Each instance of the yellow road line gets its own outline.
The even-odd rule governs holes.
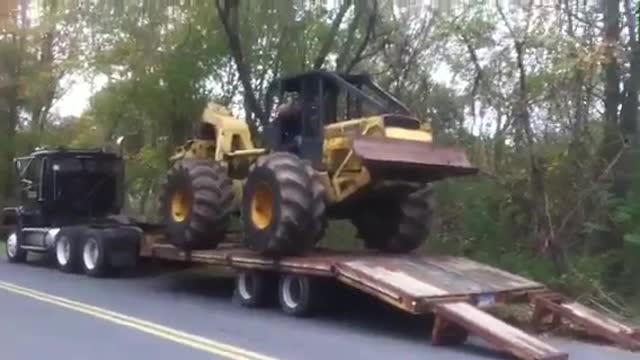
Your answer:
[[[274,358],[270,357],[227,344],[184,332],[151,322],[122,314],[109,310],[86,304],[65,298],[52,295],[6,282],[0,281],[0,288],[7,291],[37,300],[59,306],[128,327],[178,343],[232,360],[277,360]]]

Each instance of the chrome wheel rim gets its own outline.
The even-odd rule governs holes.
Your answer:
[[[98,245],[95,239],[92,238],[87,240],[84,246],[83,251],[83,260],[86,268],[90,270],[95,269],[98,259],[99,252]]]
[[[56,258],[59,265],[64,266],[68,264],[70,259],[71,247],[69,240],[66,236],[62,236],[56,243]]]
[[[16,233],[12,233],[8,238],[7,240],[6,249],[8,257],[12,258],[15,257],[18,251],[18,242],[17,235]]]
[[[238,290],[240,294],[240,296],[244,299],[248,299],[252,298],[253,288],[253,282],[251,278],[251,277],[252,276],[245,273],[240,275],[239,274],[238,283]]]

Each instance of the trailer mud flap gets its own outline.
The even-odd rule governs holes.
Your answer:
[[[568,354],[560,351],[534,337],[494,317],[466,302],[446,302],[432,305],[436,318],[436,322],[433,329],[432,338],[433,343],[438,345],[447,343],[446,336],[451,333],[451,328],[457,328],[457,332],[464,330],[481,338],[493,346],[520,359],[531,360],[555,360],[568,359]]]
[[[557,294],[550,293],[533,295],[531,302],[534,306],[533,322],[536,327],[540,326],[545,317],[552,316],[554,324],[559,324],[562,318],[583,328],[588,333],[603,338],[629,350],[636,351],[640,351],[640,330],[622,323],[572,300],[567,299]]]

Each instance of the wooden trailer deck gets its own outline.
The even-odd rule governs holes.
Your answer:
[[[588,331],[632,350],[640,350],[640,331],[610,319],[592,310],[588,312],[577,304],[550,292],[544,285],[466,258],[413,255],[393,255],[368,252],[348,253],[320,249],[304,256],[277,259],[267,258],[233,244],[222,244],[215,250],[185,252],[163,242],[159,236],[147,236],[141,249],[142,256],[172,260],[223,266],[238,270],[259,270],[334,278],[347,285],[356,288],[411,314],[435,314],[435,322],[431,338],[435,345],[449,345],[464,342],[470,333],[483,339],[498,349],[521,359],[568,359],[568,354],[549,346],[537,338],[494,317],[481,309],[492,305],[519,302],[526,302],[536,306],[533,321],[540,323],[551,313],[556,321],[562,318],[582,326]]]

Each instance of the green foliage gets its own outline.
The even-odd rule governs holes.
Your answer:
[[[356,238],[355,229],[348,220],[339,220],[337,221],[331,221],[327,229],[325,236],[320,242],[319,246],[333,249],[344,250],[360,250],[364,248],[361,240]]]
[[[158,213],[159,211],[157,201],[160,188],[159,184],[160,174],[166,173],[166,159],[163,153],[150,146],[144,146],[138,153],[134,154],[127,159],[126,175],[126,181],[128,205],[127,211],[132,215],[145,218],[148,220],[158,220]]]
[[[628,286],[631,284],[637,284],[637,280],[640,275],[640,236],[640,189],[637,181],[634,188],[627,194],[626,198],[620,201],[614,202],[614,210],[612,216],[614,225],[623,235],[623,246],[619,253],[616,271],[611,275],[615,276],[614,281],[620,291],[628,295],[640,296],[640,288],[636,286]]]
[[[505,20],[481,2],[452,17],[442,13],[398,15],[380,2],[377,15],[369,1],[352,1],[334,37],[331,29],[340,9],[302,3],[237,1],[240,44],[251,73],[251,84],[260,101],[271,78],[310,69],[326,43],[330,46],[323,68],[342,69],[353,61],[356,70],[371,72],[382,86],[406,103],[423,120],[430,121],[439,144],[463,146],[482,174],[474,178],[443,181],[437,185],[438,224],[424,251],[468,256],[546,283],[570,293],[600,299],[611,293],[638,299],[636,280],[640,273],[640,181],[624,168],[607,169],[612,156],[603,156],[602,149],[608,146],[602,114],[603,69],[609,64],[599,31],[600,16],[585,6],[569,10],[582,20],[569,23],[542,6],[533,14],[510,10]],[[17,39],[0,33],[0,187],[11,180],[9,156],[26,154],[37,146],[96,147],[124,135],[127,154],[127,212],[156,220],[159,182],[173,148],[189,137],[207,101],[214,100],[230,106],[240,115],[246,110],[239,75],[214,2],[142,1],[88,2],[82,7],[67,9],[47,8],[32,27],[17,30]],[[60,119],[50,113],[51,105],[65,93],[68,76],[104,79],[106,83],[91,99],[88,110],[78,118]],[[322,245],[345,249],[363,248],[348,221],[333,221]],[[616,53],[622,78],[631,82],[631,53],[621,47]],[[631,192],[615,190],[621,199],[612,200],[612,184],[625,178]],[[524,47],[524,70],[518,67],[516,43]],[[567,266],[559,266],[556,256],[565,251]],[[560,249],[547,246],[551,237],[561,244]],[[440,69],[447,69],[448,82],[438,77]],[[3,87],[5,78],[17,86]]]

